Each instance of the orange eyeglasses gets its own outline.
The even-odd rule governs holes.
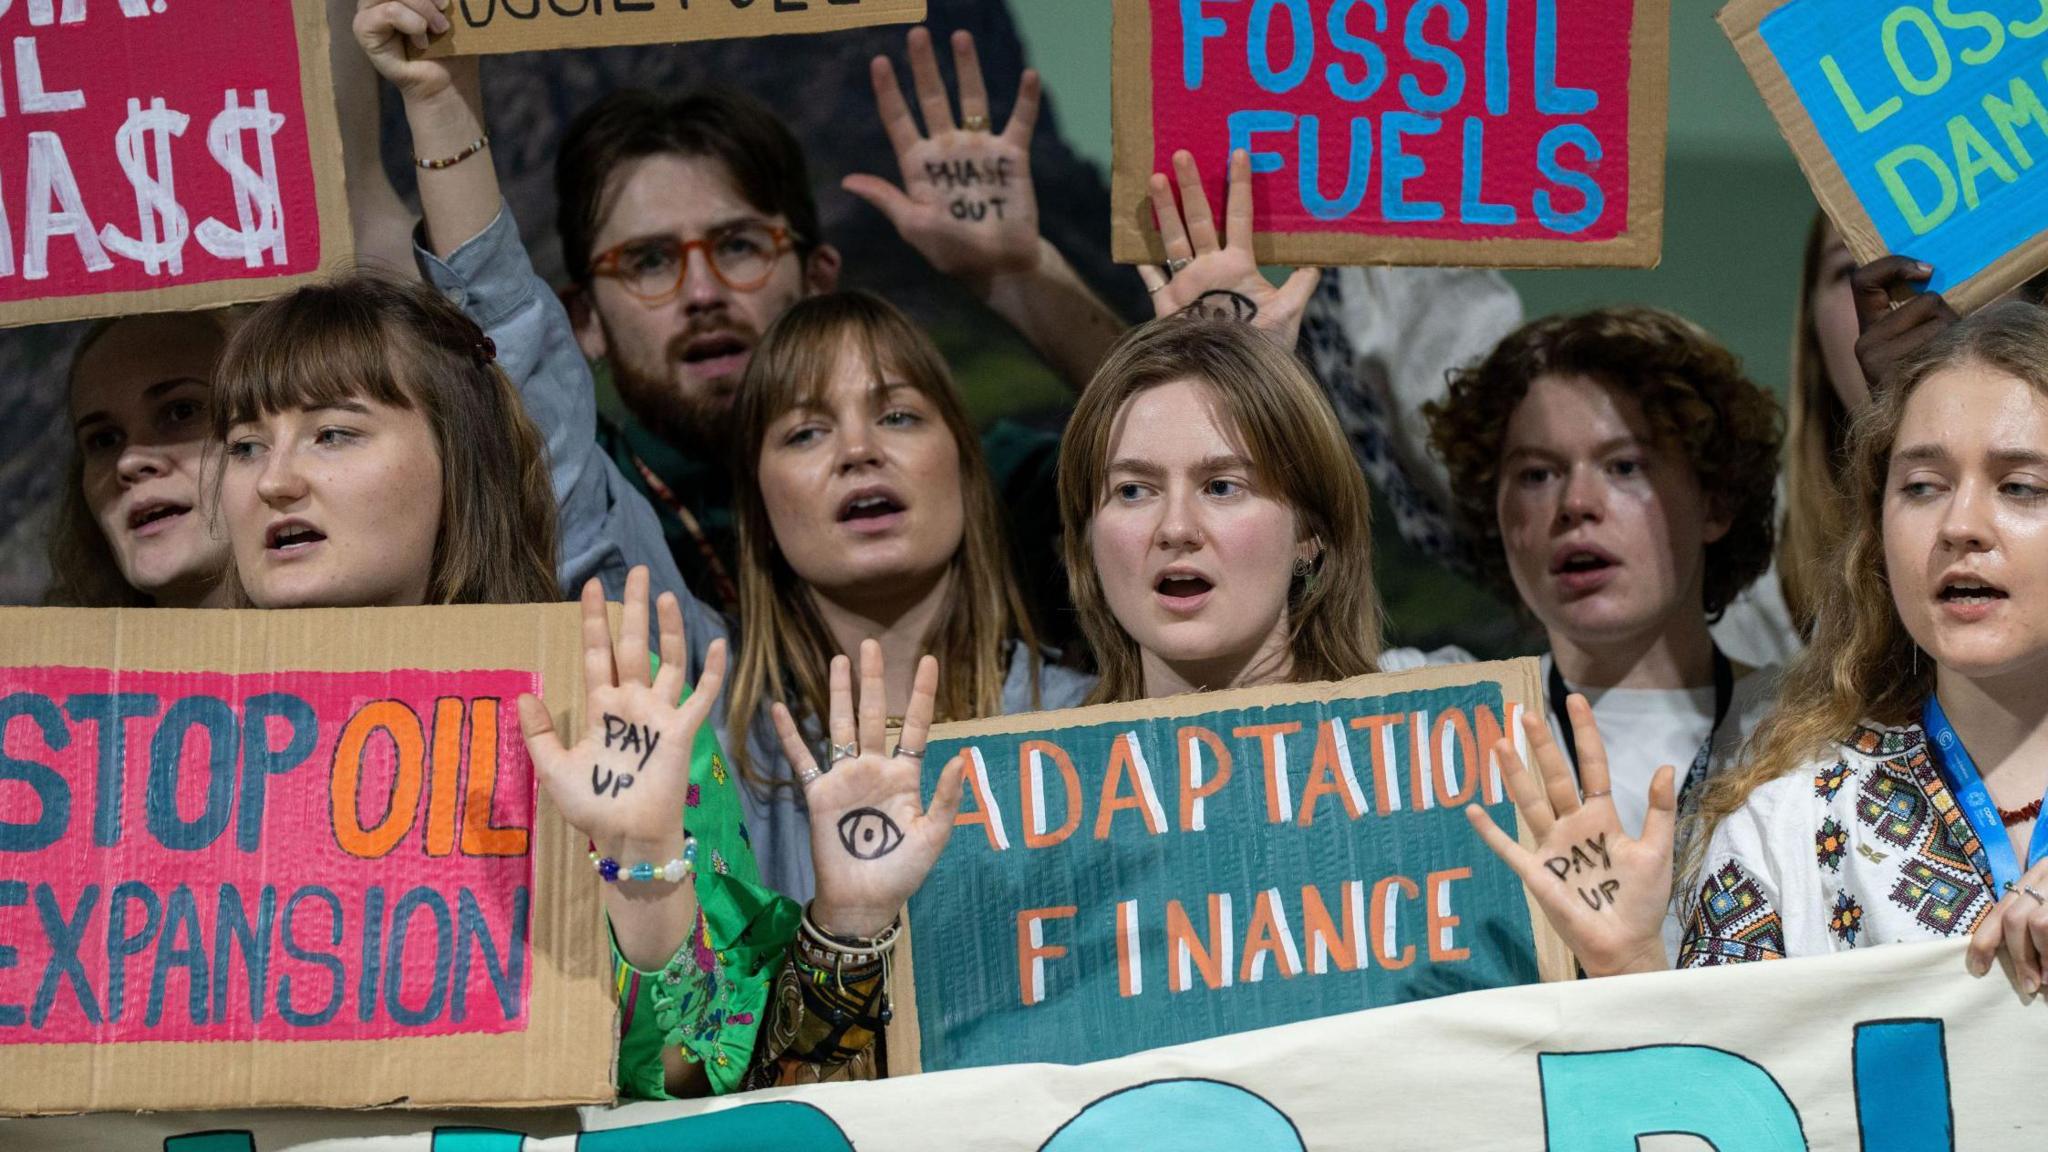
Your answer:
[[[741,292],[756,290],[768,281],[781,254],[793,249],[798,238],[791,230],[759,221],[743,221],[715,229],[699,239],[686,241],[669,235],[634,239],[608,250],[592,259],[591,274],[616,279],[627,292],[646,304],[662,304],[674,299],[682,290],[692,250],[701,250],[713,275],[730,290]]]

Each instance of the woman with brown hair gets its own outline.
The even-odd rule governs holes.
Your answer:
[[[2048,579],[2048,312],[2016,301],[1990,307],[1950,328],[1901,367],[1887,391],[1852,427],[1844,489],[1850,496],[1846,534],[1824,569],[1842,592],[1819,602],[1813,644],[1785,676],[1778,710],[1759,732],[1741,767],[1715,780],[1702,805],[1712,831],[1678,963],[1693,966],[1828,953],[1876,944],[1972,935],[1970,967],[1981,975],[2002,948],[2024,993],[2039,989],[2048,944],[2048,827],[2037,819],[2048,780]],[[1582,801],[1578,788],[1605,789],[1604,765],[1573,782],[1553,748],[1538,747],[1542,784],[1518,771],[1514,798],[1539,839],[1537,852],[1506,851],[1591,975],[1647,970],[1668,962],[1653,929],[1670,885],[1669,860],[1620,834],[1610,805]],[[1610,837],[1617,900],[1590,914],[1537,859],[1602,833]],[[1600,748],[1588,717],[1577,733],[1582,747]]]
[[[1091,702],[1150,698],[1208,689],[1336,679],[1421,664],[1430,659],[1413,650],[1380,651],[1381,610],[1372,577],[1368,494],[1362,475],[1318,386],[1294,357],[1249,325],[1233,320],[1172,316],[1137,328],[1115,348],[1079,401],[1063,441],[1060,477],[1064,553],[1077,613],[1102,671]]]
[[[231,600],[223,575],[228,559],[228,545],[202,508],[204,457],[212,425],[210,373],[229,332],[226,312],[143,314],[103,321],[90,328],[75,350],[67,380],[75,444],[50,542],[49,604],[92,607],[219,607]]]

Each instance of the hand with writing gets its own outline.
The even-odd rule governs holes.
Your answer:
[[[915,90],[927,131],[921,133],[904,99],[892,64],[885,56],[875,56],[870,69],[879,116],[898,159],[903,188],[873,174],[848,175],[841,187],[883,212],[902,237],[939,272],[968,282],[986,296],[995,277],[1031,272],[1039,266],[1043,253],[1029,151],[1039,107],[1040,81],[1036,71],[1025,70],[1010,118],[1000,135],[989,128],[989,101],[972,36],[962,30],[951,37],[962,121],[956,124],[928,31],[918,26],[908,34],[908,49]]]
[[[712,643],[696,688],[681,704],[688,656],[680,607],[673,593],[663,593],[657,605],[661,670],[652,676],[646,640],[649,579],[646,567],[635,567],[628,576],[620,634],[614,643],[601,587],[594,578],[585,585],[581,601],[586,702],[584,731],[573,747],[565,748],[544,705],[530,694],[520,697],[519,711],[528,751],[549,798],[573,827],[590,839],[597,851],[627,867],[644,861],[658,868],[684,854],[683,818],[695,739],[721,689],[726,659],[723,641]]]
[[[957,755],[943,768],[929,809],[921,803],[922,754],[928,738],[938,680],[938,662],[930,655],[920,659],[896,754],[887,751],[884,667],[879,643],[869,639],[860,646],[860,698],[856,709],[848,659],[840,655],[831,661],[829,735],[836,759],[821,769],[787,708],[777,703],[772,712],[785,753],[801,777],[810,814],[816,893],[811,919],[823,930],[838,935],[872,939],[885,931],[926,877],[951,836],[963,789],[964,761]]]
[[[1270,334],[1291,352],[1296,344],[1304,312],[1320,280],[1320,269],[1298,268],[1277,288],[1262,274],[1253,252],[1253,208],[1250,163],[1247,153],[1240,149],[1230,155],[1225,236],[1220,239],[1195,159],[1186,151],[1175,152],[1173,160],[1182,202],[1177,208],[1172,187],[1166,175],[1154,173],[1148,187],[1169,262],[1182,264],[1176,272],[1152,264],[1138,267],[1158,317],[1184,312],[1244,320]]]
[[[473,81],[477,68],[475,57],[453,57],[430,60],[409,58],[407,47],[423,52],[431,36],[444,34],[451,25],[441,0],[359,0],[354,21],[355,38],[379,74],[394,85],[407,103],[432,99],[450,90],[457,72]]]
[[[1506,738],[1494,746],[1518,813],[1537,842],[1533,853],[1498,827],[1480,804],[1467,806],[1467,817],[1491,849],[1518,874],[1590,977],[1669,969],[1661,931],[1671,897],[1676,809],[1673,767],[1660,767],[1649,791],[1649,810],[1640,840],[1626,837],[1608,792],[1609,778],[1604,748],[1589,703],[1576,693],[1566,700],[1579,758],[1579,780],[1540,717],[1525,711],[1522,722],[1541,775],[1530,772]]]

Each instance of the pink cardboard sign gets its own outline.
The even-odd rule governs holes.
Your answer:
[[[526,1031],[530,1014],[536,787],[517,724],[517,694],[540,691],[540,676],[522,671],[287,672],[250,674],[39,667],[0,670],[0,860],[0,1044],[384,1039]]]
[[[166,307],[189,307],[257,298],[277,289],[266,282],[308,277],[345,259],[348,247],[324,29],[318,0],[63,0],[27,0],[0,8],[0,34],[12,52],[0,55],[0,324]]]
[[[1185,148],[1201,164],[1212,206],[1224,204],[1227,156],[1240,148],[1250,154],[1261,258],[1293,263],[1647,263],[1656,261],[1661,195],[1667,12],[1658,0],[1117,0],[1117,256],[1155,261],[1162,253],[1143,192],[1146,175],[1172,172],[1172,154]]]

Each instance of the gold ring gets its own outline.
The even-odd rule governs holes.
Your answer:
[[[963,117],[962,122],[963,129],[974,132],[985,132],[989,130],[990,124],[988,117],[982,114],[971,114]]]

